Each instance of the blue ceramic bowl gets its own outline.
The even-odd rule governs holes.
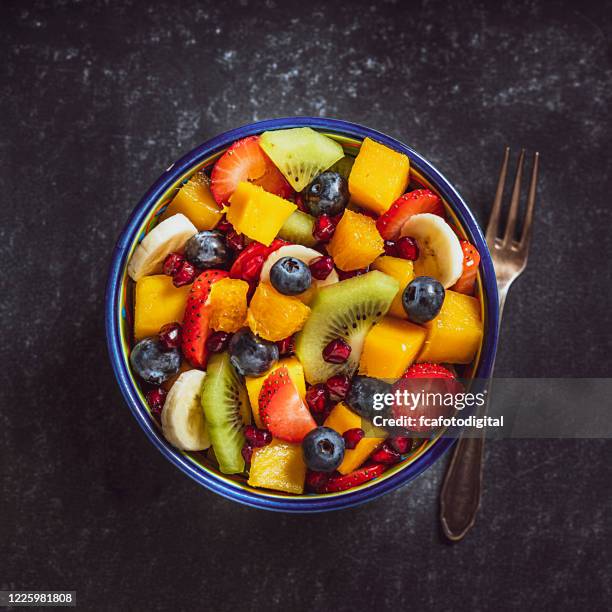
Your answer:
[[[490,375],[497,345],[498,303],[494,269],[482,232],[465,202],[447,179],[430,163],[411,148],[384,134],[360,125],[339,120],[308,117],[292,117],[258,122],[226,132],[204,143],[171,165],[150,188],[131,214],[113,252],[105,300],[105,314],[107,342],[111,361],[117,381],[131,412],[148,437],[164,456],[189,476],[209,489],[227,498],[253,507],[284,512],[319,512],[355,506],[378,497],[408,482],[426,470],[452,446],[454,439],[440,436],[424,444],[418,451],[374,481],[348,491],[333,494],[292,496],[249,487],[244,478],[223,475],[212,467],[202,453],[183,453],[168,444],[150,415],[144,396],[130,370],[128,357],[131,339],[131,303],[132,284],[127,275],[127,264],[134,249],[142,238],[155,224],[159,215],[183,182],[199,169],[210,166],[228,146],[236,140],[268,130],[307,126],[333,137],[343,144],[347,152],[355,151],[364,137],[369,137],[407,155],[411,163],[411,180],[437,192],[445,202],[448,214],[459,229],[476,247],[481,255],[478,285],[478,291],[482,306],[485,331],[481,348],[475,361],[465,375],[483,379]]]

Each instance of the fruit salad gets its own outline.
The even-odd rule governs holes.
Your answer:
[[[247,481],[249,486],[291,494],[329,494],[347,490],[380,477],[387,469],[421,452],[434,432],[419,430],[392,431],[375,425],[371,398],[406,380],[430,378],[454,381],[462,365],[474,362],[483,337],[480,301],[475,294],[480,255],[453,224],[438,194],[415,181],[407,156],[369,138],[346,150],[334,139],[306,127],[266,132],[234,142],[211,166],[197,170],[179,189],[131,256],[127,269],[133,285],[133,342],[129,360],[146,396],[151,415],[170,444],[225,474]]]

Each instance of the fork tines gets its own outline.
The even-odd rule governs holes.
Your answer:
[[[525,154],[524,148],[520,151],[510,203],[510,207],[503,237],[499,236],[499,226],[504,188],[507,174],[510,153],[510,149],[506,146],[491,214],[486,232],[487,243],[491,251],[510,250],[526,255],[529,247],[530,242],[534,207],[535,203],[539,161],[539,152],[534,152],[533,162],[524,220],[520,240],[514,240],[518,215],[520,196],[520,192]]]

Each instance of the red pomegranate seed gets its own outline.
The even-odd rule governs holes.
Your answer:
[[[276,342],[281,356],[286,356],[294,354],[295,350],[295,336],[290,336],[288,337]]]
[[[162,327],[159,332],[159,343],[164,351],[168,351],[179,347],[181,343],[181,325],[178,323],[170,323],[163,326]]]
[[[222,232],[227,233],[234,230],[233,225],[225,219],[224,219],[218,223],[215,227],[214,229]]]
[[[349,377],[344,375],[336,375],[329,378],[326,383],[327,389],[332,397],[337,400],[343,400],[346,396],[350,388],[351,382]]]
[[[385,443],[383,443],[379,449],[374,452],[370,457],[371,461],[377,463],[381,463],[387,465],[398,463],[401,459],[401,455],[395,450]]]
[[[244,262],[242,268],[242,278],[248,282],[253,281],[258,279],[262,268],[266,258],[262,255],[257,255]]]
[[[336,226],[328,215],[321,215],[316,219],[312,234],[314,238],[318,241],[322,242],[326,242],[330,240],[335,232]]]
[[[412,261],[418,260],[419,252],[418,246],[415,240],[410,237],[406,236],[399,239],[395,244],[395,256],[401,258]]]
[[[395,256],[396,251],[395,250],[395,241],[385,240],[384,243],[384,250],[386,255],[391,256]]]
[[[256,441],[257,441],[256,446],[260,447],[270,444],[272,440],[272,436],[270,432],[266,430],[259,430]]]
[[[245,247],[245,240],[243,235],[232,230],[227,233],[226,238],[226,242],[229,248],[236,252],[242,251]]]
[[[331,363],[338,364],[346,362],[351,353],[351,347],[343,338],[337,338],[331,341],[322,351],[323,358],[326,362]]]
[[[241,450],[241,453],[244,460],[247,465],[250,465],[253,453],[253,448],[249,443],[245,443]]]
[[[409,437],[394,437],[387,440],[387,442],[391,448],[401,454],[405,454],[409,452],[412,448],[413,439]]]
[[[231,334],[221,331],[217,331],[209,335],[205,342],[206,350],[210,353],[219,353],[226,349],[227,345],[228,345]]]
[[[272,435],[268,430],[260,429],[253,425],[247,425],[245,429],[245,437],[248,443],[254,448],[259,448],[268,445],[272,440]]]
[[[168,255],[165,259],[163,265],[163,274],[170,276],[174,276],[179,269],[180,265],[185,259],[183,255],[179,253],[173,252]]]
[[[256,436],[258,429],[256,426],[250,424],[245,426],[244,433],[245,437],[248,442],[252,443]]]
[[[328,482],[330,478],[331,474],[330,473],[308,470],[306,474],[305,482],[307,490],[314,493],[318,493],[322,491]]]
[[[189,284],[193,283],[196,275],[196,270],[194,266],[188,261],[184,260],[179,266],[178,270],[176,272],[173,276],[173,283],[175,287],[180,287]]]
[[[365,432],[360,428],[354,428],[348,430],[344,432],[343,436],[345,443],[345,448],[350,450],[355,449],[358,444],[364,436]]]
[[[368,272],[368,268],[361,268],[363,269],[359,269],[350,271],[343,271],[339,270],[338,273],[340,280],[343,280],[357,276],[362,275]]]
[[[316,414],[320,414],[324,412],[326,408],[328,399],[328,393],[324,384],[318,384],[310,387],[306,394],[306,401],[312,413]]]
[[[149,406],[152,412],[156,416],[160,416],[166,399],[167,391],[161,387],[158,387],[151,390],[146,393],[146,399]]]
[[[330,274],[334,267],[334,262],[332,258],[328,256],[322,256],[312,260],[309,266],[311,273],[312,277],[318,280],[325,280]]]

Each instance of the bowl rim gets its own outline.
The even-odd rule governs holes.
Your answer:
[[[168,167],[146,192],[131,213],[113,250],[105,294],[105,319],[107,346],[114,373],[123,396],[134,417],[149,439],[162,454],[178,468],[200,484],[226,498],[256,508],[284,512],[311,513],[352,507],[374,499],[403,485],[415,478],[432,465],[455,443],[456,438],[442,437],[417,459],[383,481],[375,480],[367,487],[332,495],[312,498],[307,495],[291,497],[268,496],[265,491],[257,492],[233,487],[212,472],[199,471],[194,464],[166,442],[140,401],[122,358],[119,312],[121,281],[131,247],[138,236],[139,227],[163,194],[184,173],[204,159],[222,150],[236,140],[268,130],[307,127],[361,140],[369,137],[409,156],[411,165],[435,186],[469,234],[481,256],[481,275],[484,300],[485,327],[479,363],[474,378],[487,379],[491,374],[497,347],[499,308],[494,268],[484,235],[468,206],[450,182],[434,165],[413,149],[400,141],[383,133],[359,124],[338,119],[303,116],[296,116],[258,121],[224,132],[197,146]]]

